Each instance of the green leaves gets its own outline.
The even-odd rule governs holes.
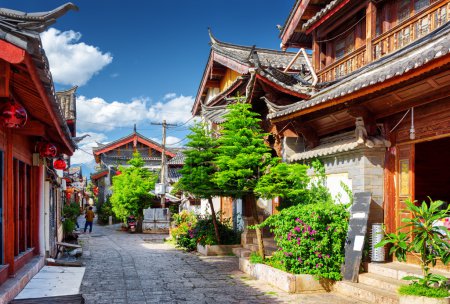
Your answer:
[[[158,177],[155,173],[151,172],[144,168],[145,163],[142,159],[139,153],[135,153],[129,162],[130,166],[128,167],[120,167],[121,174],[113,177],[113,193],[111,197],[112,210],[117,217],[125,221],[127,216],[132,214],[137,216],[142,215],[143,209],[150,207],[152,196],[149,191],[153,190]]]
[[[430,266],[435,266],[439,259],[446,266],[450,261],[450,246],[449,242],[450,236],[450,231],[445,227],[437,225],[437,222],[447,217],[450,212],[450,207],[442,208],[444,202],[440,201],[434,201],[430,199],[429,205],[424,201],[419,206],[409,200],[405,202],[406,207],[405,211],[412,215],[408,218],[403,218],[402,221],[405,225],[399,228],[397,233],[391,233],[386,235],[381,242],[375,246],[380,247],[391,244],[390,254],[395,254],[398,260],[405,262],[407,253],[413,253],[419,256],[423,273],[423,278],[410,276],[403,279],[407,280],[412,280],[416,284],[429,287],[441,282],[443,278],[437,275],[428,273]],[[408,231],[408,233],[400,231]]]

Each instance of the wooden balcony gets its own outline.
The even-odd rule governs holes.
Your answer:
[[[372,40],[373,51],[373,59],[376,60],[405,46],[420,38],[446,23],[450,18],[450,3],[445,0],[441,1],[437,1],[421,12],[413,16]]]
[[[325,82],[332,81],[336,79],[340,78],[356,70],[365,65],[366,49],[366,45],[359,48],[341,58],[337,61],[319,71],[318,74],[319,82]]]
[[[335,80],[345,76],[369,63],[370,58],[376,60],[388,54],[398,50],[424,36],[439,27],[450,21],[450,0],[442,0],[435,2],[420,12],[411,17],[370,41],[371,45],[365,45],[348,54],[318,71],[317,74],[320,82],[327,82]],[[368,47],[371,53],[365,54]]]

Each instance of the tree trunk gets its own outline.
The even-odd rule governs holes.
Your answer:
[[[255,197],[252,193],[249,198],[251,200],[252,206],[252,212],[253,218],[255,222],[256,228],[256,232],[258,247],[258,252],[262,259],[265,259],[265,255],[264,250],[265,252],[264,246],[261,228],[256,225],[260,225],[257,208],[257,202]]]
[[[217,221],[216,214],[214,208],[213,202],[211,197],[209,197],[208,200],[211,210],[212,216],[212,220],[214,227],[215,232],[216,240],[219,245],[221,244],[220,235]]]

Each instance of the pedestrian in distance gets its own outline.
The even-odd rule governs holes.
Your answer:
[[[85,234],[88,227],[89,225],[89,233],[93,232],[92,231],[93,224],[93,220],[95,217],[95,215],[93,211],[92,212],[93,207],[91,205],[85,215],[86,222],[85,223],[84,232]]]

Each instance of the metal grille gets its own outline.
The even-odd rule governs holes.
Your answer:
[[[375,245],[379,243],[382,239],[384,235],[383,232],[381,223],[377,223],[372,225],[371,246],[371,261],[374,262],[384,262],[385,260],[385,247],[375,248]]]

